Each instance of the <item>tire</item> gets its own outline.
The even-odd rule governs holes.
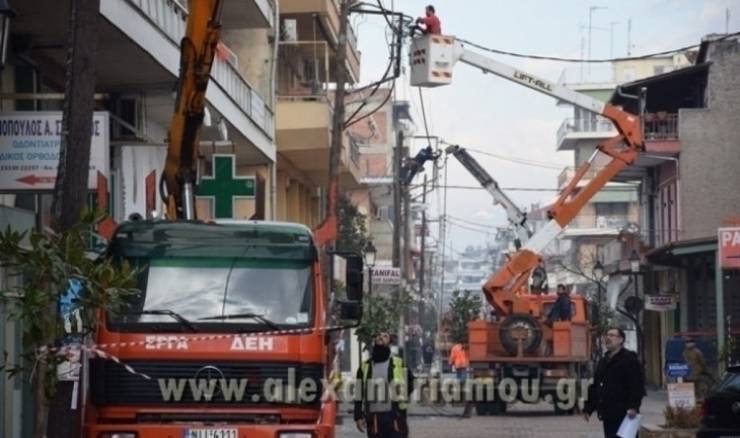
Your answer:
[[[507,410],[507,403],[501,400],[497,400],[489,403],[489,411],[490,415],[505,415]]]
[[[490,403],[488,402],[477,402],[475,403],[475,407],[476,415],[479,416],[486,416],[491,414]]]
[[[523,349],[524,353],[534,353],[540,344],[542,339],[542,331],[540,325],[532,316],[526,315],[513,315],[506,318],[501,324],[499,330],[499,335],[501,343],[505,350],[511,355],[516,355],[518,351],[518,341],[512,335],[512,330],[523,329],[527,331],[527,336],[523,341]]]

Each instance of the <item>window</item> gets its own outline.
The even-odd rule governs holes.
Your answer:
[[[599,202],[594,204],[596,216],[621,216],[626,217],[628,214],[629,204],[624,202],[609,203]]]
[[[138,288],[143,292],[129,301],[129,305],[119,315],[111,315],[115,325],[166,325],[169,330],[180,325],[172,316],[159,314],[142,314],[142,311],[159,311],[163,310],[175,312],[196,326],[200,324],[222,324],[257,325],[263,330],[265,323],[244,314],[255,314],[281,326],[306,325],[310,323],[313,291],[310,263],[275,260],[258,260],[244,259],[179,257],[150,259],[146,268],[140,275]]]

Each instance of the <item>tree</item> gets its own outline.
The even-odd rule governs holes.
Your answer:
[[[375,336],[380,332],[395,333],[398,329],[398,323],[402,312],[404,308],[412,303],[411,297],[402,294],[398,299],[396,295],[390,296],[375,294],[372,297],[365,295],[363,303],[363,314],[361,322],[356,331],[359,341],[366,345],[372,345]]]
[[[61,233],[47,233],[36,231],[20,233],[9,229],[0,234],[0,264],[6,271],[11,280],[9,288],[0,292],[0,298],[10,309],[8,318],[20,321],[23,332],[23,364],[3,364],[2,368],[12,375],[24,371],[30,371],[33,377],[32,383],[37,399],[37,409],[33,436],[40,438],[46,436],[48,402],[55,397],[58,365],[66,359],[58,351],[65,335],[64,321],[57,317],[60,298],[76,284],[81,286],[82,293],[76,295],[70,304],[78,311],[82,334],[94,332],[97,322],[96,313],[101,310],[116,310],[127,296],[139,292],[134,289],[137,272],[125,264],[107,257],[96,261],[87,250],[92,228],[104,215],[88,213],[75,225]],[[56,309],[50,316],[49,309]]]
[[[453,343],[457,343],[468,344],[468,323],[478,318],[482,305],[481,297],[477,294],[469,290],[459,291],[461,290],[454,290],[450,303],[450,308],[449,317],[446,322],[450,337]]]
[[[339,200],[339,229],[337,245],[337,251],[343,251],[354,252],[362,254],[368,240],[366,222],[366,216],[359,212],[358,208],[354,205],[348,197],[342,196]]]

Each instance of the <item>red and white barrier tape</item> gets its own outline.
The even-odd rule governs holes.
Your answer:
[[[325,331],[341,329],[346,326],[322,326],[320,327],[311,327],[292,329],[288,329],[269,331],[240,333],[218,334],[211,334],[199,336],[180,336],[177,341],[191,342],[208,341],[237,338],[271,336],[304,333],[315,331]],[[55,353],[59,355],[66,355],[73,351],[86,348],[100,350],[114,348],[120,348],[141,346],[145,346],[151,344],[152,340],[142,340],[140,341],[118,342],[98,344],[94,344],[84,347],[78,344],[59,347],[54,347],[44,346],[39,348],[39,354]]]

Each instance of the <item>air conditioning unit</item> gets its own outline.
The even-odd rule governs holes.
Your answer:
[[[389,220],[390,218],[390,207],[388,206],[382,206],[377,208],[375,216],[376,220]]]
[[[608,224],[607,217],[603,216],[597,216],[596,219],[596,228],[602,229],[603,228],[608,228]]]
[[[281,33],[281,41],[290,42],[295,42],[298,40],[297,29],[297,19],[284,19],[282,24]]]

